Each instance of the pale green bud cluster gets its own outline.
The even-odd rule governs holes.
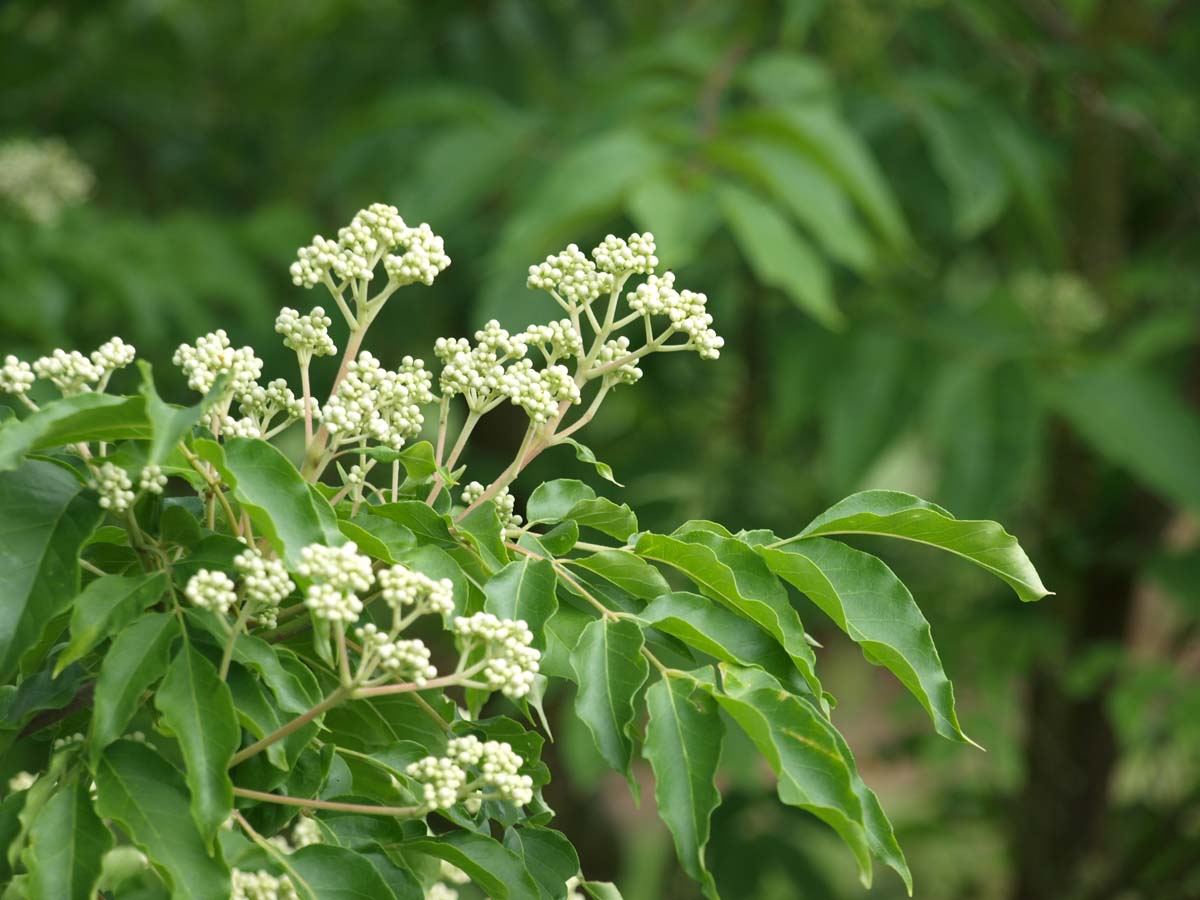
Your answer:
[[[540,370],[535,369],[532,359],[521,359],[508,366],[499,380],[498,392],[509,399],[512,405],[521,407],[534,423],[543,424],[556,416],[560,402],[575,404],[581,403],[581,392],[569,370],[561,364],[554,364]]]
[[[30,219],[41,224],[49,224],[58,219],[65,208],[82,203],[90,192],[94,182],[92,171],[78,159],[66,143],[58,138],[36,140],[16,139],[0,144],[0,199],[20,210]]]
[[[103,462],[94,472],[94,476],[88,486],[100,494],[99,503],[101,507],[114,513],[123,513],[129,509],[136,497],[130,477],[124,469],[110,462]]]
[[[519,342],[539,348],[545,356],[547,363],[552,363],[559,359],[581,356],[584,350],[582,337],[568,318],[542,325],[531,325],[516,338]]]
[[[601,366],[626,358],[630,353],[630,339],[623,335],[606,341],[597,354],[597,364]],[[634,384],[643,377],[643,370],[631,359],[605,374],[607,378],[613,381],[625,384]]]
[[[7,785],[9,793],[14,793],[30,789],[36,783],[40,774],[21,771],[13,775],[9,780]]]
[[[275,417],[281,415],[289,422],[303,416],[303,404],[295,395],[284,378],[270,380],[266,386],[255,383],[240,397],[239,409],[243,416],[253,420],[260,432],[265,432]]]
[[[424,367],[423,361],[406,356],[397,370],[386,370],[371,353],[364,351],[350,365],[343,379],[321,413],[321,419],[327,430],[343,443],[367,437],[396,450],[419,433],[424,421],[421,407],[433,401],[432,376]]]
[[[286,875],[275,876],[264,870],[253,872],[247,872],[237,869],[232,869],[232,890],[229,900],[299,900],[299,895],[290,878]]]
[[[495,320],[491,320],[475,334],[475,346],[464,338],[439,338],[435,345],[435,353],[444,366],[439,380],[442,393],[447,396],[462,395],[472,411],[483,412],[494,399],[499,389],[506,362],[522,358],[528,350],[527,345],[520,340],[521,335],[513,336]]]
[[[240,403],[251,396],[262,371],[263,363],[249,346],[233,349],[225,331],[220,329],[197,339],[195,346],[185,343],[176,349],[172,362],[183,370],[190,388],[206,395],[212,388],[220,375],[228,374],[230,378],[230,392]]]
[[[540,652],[532,646],[533,634],[524,620],[501,619],[491,613],[479,612],[471,616],[454,618],[453,627],[461,649],[464,653],[477,644],[482,643],[486,652],[482,673],[491,689],[500,691],[510,698],[517,699],[529,693],[539,670]]]
[[[139,489],[148,493],[157,494],[162,494],[168,482],[168,478],[159,465],[153,464],[143,467],[139,477]]]
[[[36,379],[31,366],[13,355],[7,355],[4,359],[3,366],[0,366],[0,392],[22,396],[26,394]]]
[[[291,594],[295,586],[288,574],[282,561],[276,558],[267,558],[257,549],[249,547],[233,559],[233,565],[242,578],[242,589],[245,600],[251,604],[251,609],[257,619],[264,627],[273,628],[277,625],[278,610],[284,599]]]
[[[430,286],[438,274],[450,265],[451,259],[445,254],[443,239],[432,232],[428,224],[423,223],[417,227],[408,229],[399,242],[405,248],[403,253],[387,255],[383,260],[385,270],[394,284],[405,285],[419,282]]]
[[[314,356],[327,356],[335,354],[337,349],[328,332],[332,320],[321,306],[316,306],[307,314],[302,316],[297,310],[287,307],[282,308],[276,319],[275,331],[283,336],[285,346],[301,355],[302,359],[307,360]]]
[[[569,304],[581,307],[588,305],[602,294],[611,290],[615,279],[610,272],[600,271],[594,262],[585,255],[573,242],[564,251],[546,258],[543,263],[530,266],[527,283],[530,288],[545,290],[560,297]]]
[[[675,274],[668,271],[661,276],[651,275],[633,291],[626,294],[627,303],[631,309],[646,316],[665,316],[669,321],[672,329],[689,336],[689,345],[703,359],[717,359],[725,341],[711,328],[712,317],[706,310],[707,298],[705,294],[688,290],[676,291],[675,286]]]
[[[322,833],[315,819],[307,815],[302,815],[297,817],[292,830],[291,843],[298,849],[323,842]]]
[[[454,610],[453,584],[449,578],[432,579],[399,563],[379,572],[378,581],[383,600],[395,611],[411,607],[413,612],[420,614],[430,613],[447,615]]]
[[[644,274],[652,273],[659,264],[653,235],[648,232],[642,234],[634,233],[626,240],[610,234],[593,250],[591,255],[600,271],[615,275]]]
[[[427,810],[447,809],[471,795],[479,796],[484,789],[491,791],[480,798],[508,800],[521,807],[533,801],[532,778],[518,773],[524,761],[507,742],[490,741],[482,742],[472,735],[449,740],[445,756],[440,757],[428,756],[408,766],[405,773],[422,785],[422,807]]]
[[[353,622],[362,613],[363,605],[357,594],[369,590],[374,580],[370,558],[360,553],[352,541],[337,547],[329,547],[319,544],[307,545],[301,552],[301,561],[296,570],[298,574],[312,582],[305,591],[305,603],[316,616],[332,621]]]
[[[355,634],[362,646],[363,666],[368,669],[378,666],[394,679],[407,681],[423,687],[429,679],[437,677],[437,669],[430,663],[431,653],[420,639],[398,640],[381,631],[372,622],[356,629]]]
[[[514,512],[515,500],[507,488],[503,488],[492,497],[491,501],[496,507],[501,526],[506,531],[514,531],[519,529],[523,521],[522,517]],[[461,496],[463,503],[468,507],[472,506],[485,493],[486,487],[477,481],[472,481],[464,487]]]
[[[55,349],[50,355],[40,358],[34,362],[32,368],[38,378],[50,381],[63,395],[71,395],[90,390],[103,377],[104,371],[101,366],[77,351],[68,352],[61,349]]]
[[[458,891],[442,882],[436,882],[424,891],[425,900],[459,900],[459,893]]]
[[[577,876],[572,876],[566,883],[567,892],[564,900],[588,900],[585,894],[580,890],[581,884],[581,879]]]
[[[232,579],[223,571],[205,569],[201,568],[191,577],[185,586],[184,595],[192,604],[200,608],[210,610],[220,615],[226,614],[236,601],[237,597],[235,585]]]

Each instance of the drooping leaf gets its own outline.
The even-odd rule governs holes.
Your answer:
[[[750,268],[762,283],[780,289],[800,308],[828,327],[840,328],[845,321],[833,298],[831,277],[827,266],[806,238],[801,234],[771,205],[745,189],[729,185],[721,188],[718,197],[727,222]]]
[[[549,677],[566,679],[574,681],[577,677],[570,661],[584,629],[594,618],[570,606],[560,604],[557,610],[545,624],[546,646],[540,662],[540,671]]]
[[[151,437],[151,429],[146,413],[144,400],[140,397],[119,397],[101,393],[87,392],[53,401],[24,419],[9,419],[0,426],[0,472],[15,470],[27,453],[34,451],[84,441],[117,441],[133,439],[147,439]]]
[[[328,503],[303,480],[293,464],[275,447],[262,440],[247,438],[229,438],[221,445],[205,440],[195,442],[198,454],[215,466],[239,503],[249,513],[257,533],[267,538],[292,568],[298,564],[302,548],[314,542],[338,547],[346,541],[338,528],[336,516]]]
[[[14,472],[0,472],[0,679],[7,681],[16,668],[20,657],[40,640],[48,623],[68,608],[71,600],[79,593],[80,575],[78,560],[81,548],[101,518],[102,512],[93,493],[88,492],[68,470],[46,461],[30,460]]]
[[[90,900],[96,896],[96,885],[101,873],[101,860],[113,843],[113,836],[93,811],[85,780],[76,778],[61,787],[39,812],[29,829],[27,846],[21,857],[30,876],[27,887],[29,900]]]
[[[633,553],[617,549],[605,549],[588,556],[566,560],[569,565],[590,571],[636,597],[649,600],[669,591],[670,587],[666,580],[658,570]]]
[[[866,491],[847,497],[817,517],[797,535],[797,539],[822,535],[871,534],[896,537],[937,547],[964,557],[991,572],[1011,586],[1022,601],[1035,601],[1049,594],[1030,561],[1015,539],[994,521],[957,520],[944,509],[910,494],[896,491]]]
[[[420,838],[402,843],[399,848],[402,852],[430,856],[447,861],[461,869],[493,900],[525,900],[539,897],[539,888],[518,854],[486,835],[465,831],[452,831],[441,835]]]
[[[166,575],[162,571],[138,576],[105,575],[91,582],[73,602],[69,629],[71,637],[68,645],[58,658],[55,667],[56,675],[72,662],[81,658],[103,640],[123,627],[161,597],[166,587]]]
[[[584,628],[571,660],[579,686],[575,706],[576,712],[591,732],[600,754],[613,769],[626,775],[632,790],[637,790],[631,771],[633,744],[631,734],[635,713],[634,700],[648,676],[648,664],[641,651],[645,643],[641,628],[633,621],[602,618],[592,622]]]
[[[211,404],[225,388],[225,378],[221,378],[205,398],[199,404],[189,407],[179,407],[165,403],[159,395],[154,384],[152,371],[149,363],[139,360],[138,364],[143,380],[140,391],[145,403],[145,412],[151,427],[151,438],[146,457],[146,465],[161,465],[175,447],[190,431]]]
[[[186,765],[186,778],[191,796],[191,813],[201,835],[209,844],[231,812],[233,803],[232,782],[228,772],[229,762],[239,746],[241,735],[233,702],[228,688],[211,662],[186,642],[175,656],[155,697],[155,705],[178,742]]]
[[[534,634],[534,646],[541,650],[545,648],[544,628],[547,621],[558,607],[556,592],[557,578],[550,560],[524,557],[501,569],[485,586],[485,610],[501,618],[524,620]]]
[[[615,479],[612,468],[607,463],[600,461],[589,447],[571,438],[558,437],[555,442],[567,444],[574,448],[576,459],[593,467],[599,476],[621,487],[625,486]]]
[[[144,692],[165,673],[168,665],[170,648],[179,631],[178,621],[171,613],[149,613],[126,626],[112,642],[102,663],[94,694],[94,707],[88,744],[91,763],[94,769],[104,748],[119,738],[136,711]]]
[[[526,517],[531,524],[550,523],[571,520],[582,526],[586,526],[624,541],[637,530],[637,519],[628,505],[615,503],[607,498],[597,497],[592,489],[582,482],[572,479],[559,479],[545,483],[534,489],[527,504]]]
[[[775,638],[787,653],[815,696],[820,697],[822,693],[815,671],[815,656],[805,637],[802,625],[783,587],[753,550],[742,542],[713,532],[699,530],[676,537],[645,533],[639,539],[636,549],[638,555],[670,565],[685,574],[707,593],[724,603],[731,610],[750,619]]]
[[[655,795],[659,814],[672,832],[678,857],[687,874],[701,884],[705,897],[717,898],[716,886],[705,864],[704,852],[710,833],[710,818],[721,799],[714,782],[719,763],[725,730],[717,705],[709,691],[689,675],[669,672],[647,690],[646,699],[649,715],[643,754],[650,762],[655,774]]]
[[[453,545],[455,540],[449,529],[449,521],[447,517],[438,513],[425,503],[413,500],[402,500],[395,503],[384,504],[371,508],[372,514],[394,521],[410,530],[422,544],[432,544]]]
[[[504,832],[503,845],[522,857],[527,870],[539,886],[541,897],[551,900],[563,900],[567,895],[566,882],[578,874],[580,866],[578,855],[568,839],[562,833],[548,828],[528,825],[521,827],[510,827]]]
[[[230,878],[219,859],[210,855],[192,817],[183,813],[189,802],[188,791],[181,774],[145,743],[119,741],[105,749],[95,773],[99,796],[96,808],[101,816],[116,821],[163,874],[177,900],[229,900]]]
[[[955,710],[953,688],[943,669],[928,624],[908,589],[880,559],[836,541],[816,537],[771,549],[760,545],[757,549],[772,571],[806,595],[861,647],[868,661],[889,668],[926,708],[939,734],[948,738],[969,741],[959,724]]]

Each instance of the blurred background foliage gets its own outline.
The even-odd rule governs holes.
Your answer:
[[[289,374],[271,328],[276,309],[322,302],[293,288],[285,271],[296,247],[379,199],[443,234],[454,263],[433,290],[413,289],[383,313],[381,357],[423,352],[438,334],[467,334],[492,315],[515,327],[554,314],[524,283],[525,268],[572,240],[589,247],[609,231],[654,230],[664,263],[707,294],[728,348],[718,365],[671,357],[654,363],[638,390],[618,391],[586,439],[616,470],[646,526],[695,516],[788,532],[848,491],[869,486],[914,490],[965,517],[998,518],[1020,537],[1058,597],[1021,609],[965,568],[925,574],[926,555],[887,553],[925,608],[959,694],[963,725],[989,754],[938,740],[911,699],[808,616],[832,652],[823,678],[842,703],[835,714],[896,824],[923,898],[1185,899],[1200,896],[1200,361],[1200,5],[1178,0],[777,0],[773,2],[494,0],[454,3],[312,0],[194,3],[181,0],[11,0],[0,7],[0,140],[61,138],[95,176],[89,201],[49,216],[29,215],[19,175],[0,176],[0,352],[36,353],[58,345],[88,350],[116,332],[133,341],[179,400],[184,386],[168,362],[175,344],[217,326],[259,347],[271,375]],[[727,898],[861,897],[846,857],[812,820],[775,804],[768,780],[731,745],[711,852],[718,882]],[[615,877],[631,900],[698,897],[676,868],[665,831],[597,761],[564,704],[551,751],[572,774],[552,798],[592,877]],[[515,418],[482,431],[481,472],[509,458],[520,426]],[[902,897],[900,882],[882,876],[873,897]]]

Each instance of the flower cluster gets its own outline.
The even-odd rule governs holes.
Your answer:
[[[135,499],[132,482],[125,470],[110,462],[104,462],[95,471],[94,477],[88,486],[100,494],[99,505],[103,508],[115,513],[122,513],[129,509]]]
[[[296,570],[298,574],[312,581],[305,592],[305,603],[316,616],[333,621],[351,622],[356,620],[364,607],[357,594],[370,588],[374,580],[370,558],[359,553],[356,545],[351,541],[338,547],[329,547],[319,544],[307,545],[301,552],[301,561]]]
[[[615,275],[640,274],[651,274],[659,263],[656,253],[656,245],[652,234],[648,232],[642,234],[634,233],[626,240],[610,234],[593,250],[591,255],[600,271]]]
[[[486,789],[492,791],[480,799],[506,799],[518,806],[529,804],[533,798],[532,778],[519,774],[524,761],[507,742],[492,741],[482,742],[474,735],[451,739],[448,743],[446,753],[443,757],[428,756],[407,766],[406,773],[422,785],[422,807],[427,810],[450,808],[460,800]]]
[[[363,666],[368,669],[377,666],[383,669],[389,677],[423,686],[428,680],[437,676],[437,670],[430,662],[430,651],[420,639],[398,640],[379,630],[374,624],[369,623],[356,629],[355,634],[362,646]]]
[[[173,356],[173,363],[184,371],[189,388],[204,394],[209,392],[220,375],[228,374],[230,378],[229,391],[240,402],[245,402],[252,394],[262,371],[263,363],[249,346],[233,349],[225,331],[221,329],[197,338],[195,346],[186,343],[177,348]]]
[[[401,564],[397,564],[379,572],[378,581],[383,600],[394,610],[401,610],[412,606],[412,612],[418,614],[432,613],[446,615],[454,610],[453,582],[448,578],[432,579]]]
[[[564,251],[546,258],[543,263],[530,266],[527,283],[530,288],[546,290],[568,306],[583,307],[588,305],[602,294],[611,291],[615,282],[612,273],[599,270],[594,262],[585,255],[576,244],[571,243]]]
[[[490,500],[496,507],[501,526],[506,531],[514,531],[520,528],[523,521],[522,517],[514,512],[515,500],[507,488],[503,488]],[[472,481],[463,488],[461,497],[464,504],[469,507],[475,504],[485,492],[486,488],[479,481]]]
[[[630,340],[624,335],[606,341],[600,349],[596,357],[597,365],[601,367],[625,359],[630,355]],[[627,384],[633,384],[640,380],[644,374],[642,369],[636,365],[636,360],[628,360],[607,372],[606,377],[612,381]]]
[[[661,276],[651,275],[633,291],[626,293],[626,299],[631,309],[647,317],[664,316],[668,318],[671,330],[688,335],[690,347],[696,350],[701,359],[717,359],[725,341],[711,328],[712,316],[706,310],[707,298],[705,294],[686,290],[676,291],[674,273],[666,272]]]
[[[234,582],[224,571],[212,570],[201,568],[189,580],[184,591],[185,597],[195,606],[213,611],[223,616],[236,602],[237,596]]]
[[[303,416],[303,404],[289,387],[285,379],[279,378],[269,382],[265,387],[256,383],[249,386],[241,396],[239,409],[244,419],[238,420],[225,416],[223,429],[236,436],[259,437],[267,433],[274,418],[280,415],[284,416],[284,424],[289,423]],[[315,401],[311,401],[315,409]]]
[[[564,319],[542,325],[531,325],[522,333],[515,337],[518,342],[537,347],[544,353],[547,363],[552,363],[558,359],[581,356],[584,350],[582,337],[569,319]]]
[[[232,890],[229,900],[299,900],[299,895],[289,876],[275,876],[264,870],[248,872],[233,868],[232,873]]]
[[[397,371],[386,370],[371,353],[364,351],[349,366],[346,374],[322,410],[321,419],[327,430],[343,442],[367,437],[394,449],[400,449],[406,441],[419,434],[424,421],[420,407],[433,401],[432,378],[421,360],[405,357]]]
[[[65,142],[53,138],[38,140],[14,139],[0,145],[0,199],[23,212],[29,219],[42,224],[52,223],[60,216],[64,208],[82,203],[91,190],[94,180],[91,170],[78,159]]]
[[[474,347],[466,338],[439,338],[435,345],[435,354],[444,366],[440,376],[440,386],[444,395],[450,397],[462,395],[473,412],[482,413],[496,396],[504,371],[504,364],[511,360],[523,358],[528,349],[519,335],[513,336],[495,320],[490,320],[484,327],[476,332]]]
[[[160,466],[156,464],[144,466],[139,477],[139,489],[148,493],[157,494],[162,494],[166,486],[168,479]]]
[[[282,602],[294,589],[294,584],[290,578],[282,560],[265,558],[259,550],[249,547],[233,560],[234,567],[241,574],[243,596],[248,601],[255,616],[262,625],[268,628],[276,627],[279,608]]]
[[[77,351],[68,352],[57,348],[52,353],[37,360],[29,368],[14,357],[6,357],[2,376],[9,392],[23,394],[32,382],[28,377],[30,370],[39,378],[51,381],[62,394],[69,395],[104,387],[110,375],[116,370],[132,363],[136,354],[135,348],[118,337],[114,337],[87,356]]]
[[[36,379],[31,366],[13,355],[7,355],[0,370],[0,391],[14,395],[24,396]]]
[[[302,364],[306,364],[314,356],[328,356],[336,353],[336,346],[327,332],[333,321],[320,306],[316,306],[306,315],[301,315],[297,310],[287,307],[282,308],[275,321],[275,331],[283,336],[285,346],[300,355]]]
[[[307,815],[302,815],[297,818],[292,831],[292,844],[298,849],[323,842],[322,833],[315,819]]]
[[[515,699],[522,697],[529,693],[539,669],[540,652],[531,646],[533,636],[525,620],[500,619],[492,613],[480,612],[468,617],[457,617],[452,624],[461,648],[466,653],[477,643],[483,643],[485,650],[482,671],[489,687]]]
[[[522,407],[533,422],[543,425],[557,414],[560,401],[578,405],[581,401],[580,390],[569,370],[564,365],[552,364],[541,370],[535,369],[532,360],[521,359],[506,368],[499,381],[499,393],[508,398],[513,405]]]
[[[354,279],[371,281],[376,264],[382,259],[389,277],[398,286],[419,281],[428,285],[451,262],[444,252],[442,239],[433,233],[427,224],[413,227],[407,225],[394,206],[376,203],[358,212],[348,225],[338,231],[337,241],[317,235],[309,246],[299,248],[297,261],[289,268],[295,285],[307,288],[323,283],[344,282]]]

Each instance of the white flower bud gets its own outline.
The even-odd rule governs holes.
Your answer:
[[[166,486],[168,479],[159,465],[148,465],[143,468],[139,477],[139,489],[148,493],[162,494]]]
[[[121,513],[127,511],[136,498],[130,477],[123,469],[110,462],[106,462],[100,465],[93,478],[89,483],[89,487],[100,494],[99,505],[103,508],[115,513]]]
[[[285,346],[304,356],[326,356],[335,354],[337,348],[327,331],[333,322],[321,306],[316,306],[306,315],[301,316],[297,310],[285,306],[276,318],[275,331],[283,336]]]
[[[459,645],[464,652],[479,641],[485,645],[485,658],[482,673],[489,686],[511,698],[517,699],[529,693],[539,670],[540,652],[531,646],[533,636],[524,620],[501,619],[490,613],[480,612],[468,617],[456,617],[452,626],[457,636]]]
[[[16,395],[25,395],[36,379],[31,366],[26,362],[19,360],[15,355],[7,355],[4,359],[4,364],[0,368],[0,392]]]
[[[225,572],[205,569],[199,569],[189,580],[184,591],[185,597],[195,606],[213,611],[220,615],[224,615],[236,601],[237,597],[234,582]]]

